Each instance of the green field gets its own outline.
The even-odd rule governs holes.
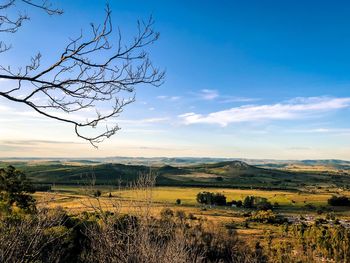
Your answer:
[[[238,200],[243,200],[247,196],[255,196],[267,198],[270,203],[278,204],[277,210],[282,213],[290,213],[295,214],[306,213],[315,214],[318,208],[328,206],[327,201],[334,193],[321,191],[314,193],[298,193],[294,192],[277,190],[270,191],[264,190],[219,188],[183,187],[155,187],[149,189],[152,201],[162,206],[189,207],[201,207],[196,200],[196,195],[200,192],[205,191],[221,193],[227,197],[227,201]],[[143,192],[140,190],[122,188],[118,189],[107,186],[95,186],[102,191],[102,198],[106,200],[134,201],[141,199]],[[66,207],[69,208],[70,204],[75,195],[78,198],[87,193],[85,186],[80,187],[69,185],[57,185],[51,189],[62,195],[68,197]],[[348,208],[332,208],[332,210],[342,215],[347,215]],[[181,206],[175,206],[176,199],[181,199]],[[212,207],[214,208],[227,210],[227,207]],[[113,198],[108,198],[110,192]],[[349,192],[342,192],[348,196]],[[310,208],[310,205],[314,206],[314,209]],[[234,208],[228,208],[235,210],[241,210]]]

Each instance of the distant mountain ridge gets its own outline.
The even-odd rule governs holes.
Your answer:
[[[350,161],[337,159],[319,159],[291,160],[262,159],[233,158],[222,158],[200,157],[120,157],[116,156],[116,157],[88,158],[39,158],[35,157],[29,158],[12,157],[4,158],[0,158],[1,161],[50,161],[92,163],[111,163],[153,165],[189,165],[194,164],[215,163],[231,161],[240,161],[252,165],[280,164],[292,164],[317,165],[350,165]]]

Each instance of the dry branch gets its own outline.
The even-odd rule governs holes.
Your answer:
[[[119,116],[123,108],[135,100],[135,87],[144,84],[158,86],[163,83],[164,72],[154,67],[145,48],[156,41],[159,37],[159,33],[153,30],[154,21],[152,17],[146,22],[141,21],[137,22],[137,31],[136,35],[131,42],[125,45],[119,28],[117,38],[113,38],[113,30],[111,18],[111,10],[107,4],[105,20],[101,25],[91,24],[91,32],[87,35],[81,34],[77,37],[72,39],[52,64],[44,67],[41,62],[43,56],[39,53],[32,57],[30,63],[22,68],[15,70],[9,65],[0,65],[0,80],[6,80],[11,84],[11,88],[0,87],[0,96],[14,102],[26,105],[41,115],[58,121],[73,124],[76,135],[90,142],[93,146],[116,133],[120,129],[117,123],[108,124],[108,120]],[[23,21],[29,18],[21,14],[16,20],[11,20],[5,15],[0,15],[0,33],[15,33],[21,25]],[[49,14],[62,14],[60,10],[52,8],[50,4],[45,1],[40,4],[27,0],[22,2],[44,10]],[[12,0],[0,6],[1,12],[13,7],[16,1]],[[8,50],[10,46],[0,41],[0,53]],[[86,132],[86,128],[96,128],[94,136]],[[93,116],[82,119],[87,112],[93,112]],[[99,129],[104,124],[103,130]]]

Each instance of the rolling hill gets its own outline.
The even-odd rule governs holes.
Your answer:
[[[6,161],[0,162],[0,167],[11,164],[24,171],[33,182],[43,184],[69,184],[73,185],[80,184],[91,184],[91,182],[100,185],[126,185],[136,180],[140,175],[151,174],[156,175],[156,185],[169,186],[191,186],[214,187],[249,188],[274,189],[285,189],[294,190],[309,186],[318,187],[350,187],[350,177],[348,174],[310,171],[292,171],[285,169],[286,166],[271,168],[251,165],[241,161],[225,161],[214,163],[199,164],[180,166],[173,166],[168,164],[161,166],[129,165],[114,163],[81,162],[75,161],[64,162],[51,160],[52,161],[22,161],[12,162]]]

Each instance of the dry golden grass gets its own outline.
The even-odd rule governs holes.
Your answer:
[[[225,207],[206,206],[205,208],[196,202],[196,196],[198,192],[203,191],[218,192],[222,193],[226,196],[228,201],[235,200],[243,200],[246,196],[251,195],[265,197],[271,202],[278,202],[281,207],[277,212],[297,216],[301,214],[312,214],[317,217],[316,211],[305,211],[304,207],[306,203],[317,205],[327,205],[327,200],[332,194],[323,192],[313,193],[297,193],[282,191],[247,190],[231,189],[203,188],[163,187],[157,187],[146,189],[127,189],[115,190],[111,192],[112,197],[109,197],[110,189],[107,187],[101,187],[102,194],[99,198],[95,198],[86,194],[81,188],[69,186],[60,186],[61,192],[52,192],[50,193],[38,192],[34,195],[40,206],[61,207],[66,210],[71,214],[76,215],[85,211],[95,212],[100,210],[107,211],[112,211],[116,213],[142,215],[146,210],[148,215],[159,218],[162,210],[165,208],[169,208],[175,211],[181,210],[196,220],[202,220],[213,225],[214,228],[223,228],[227,223],[239,226],[236,232],[249,243],[253,240],[261,239],[267,232],[276,233],[280,231],[280,227],[267,224],[255,223],[249,223],[249,228],[245,229],[242,224],[246,219],[243,215],[244,209]],[[350,218],[350,212],[346,210],[338,210],[337,215],[338,218]],[[181,205],[175,205],[176,199],[181,199]]]
[[[336,173],[340,171],[338,168],[326,165],[307,165],[295,164],[291,164],[282,169],[285,170],[297,172],[332,172]],[[345,171],[343,170],[342,170],[343,172]]]
[[[203,188],[191,187],[193,188],[176,187],[155,187],[147,191],[147,196],[143,190],[127,189],[116,190],[112,191],[107,188],[101,188],[102,192],[102,196],[98,198],[88,197],[81,188],[69,186],[61,186],[55,190],[62,190],[52,193],[36,193],[35,196],[40,204],[47,205],[51,207],[55,207],[59,206],[74,214],[86,211],[93,211],[97,206],[104,210],[111,210],[117,208],[124,213],[129,213],[152,203],[150,210],[156,217],[165,206],[175,210],[182,210],[187,214],[192,213],[195,217],[205,218],[217,222],[226,222],[232,220],[239,222],[243,220],[239,215],[240,210],[228,207],[206,207],[206,210],[196,202],[196,194],[201,191],[219,192],[225,195],[228,201],[235,200],[243,200],[246,196],[251,195],[263,197],[267,198],[272,203],[278,203],[284,213],[288,214],[315,213],[315,211],[307,211],[304,209],[306,204],[312,204],[316,206],[325,206],[331,194],[322,192],[316,193],[297,193],[282,191],[249,190],[231,189]],[[181,205],[175,205],[176,199],[181,199]],[[342,216],[346,216],[349,214],[346,210],[342,211]],[[111,192],[112,196],[108,197]]]

